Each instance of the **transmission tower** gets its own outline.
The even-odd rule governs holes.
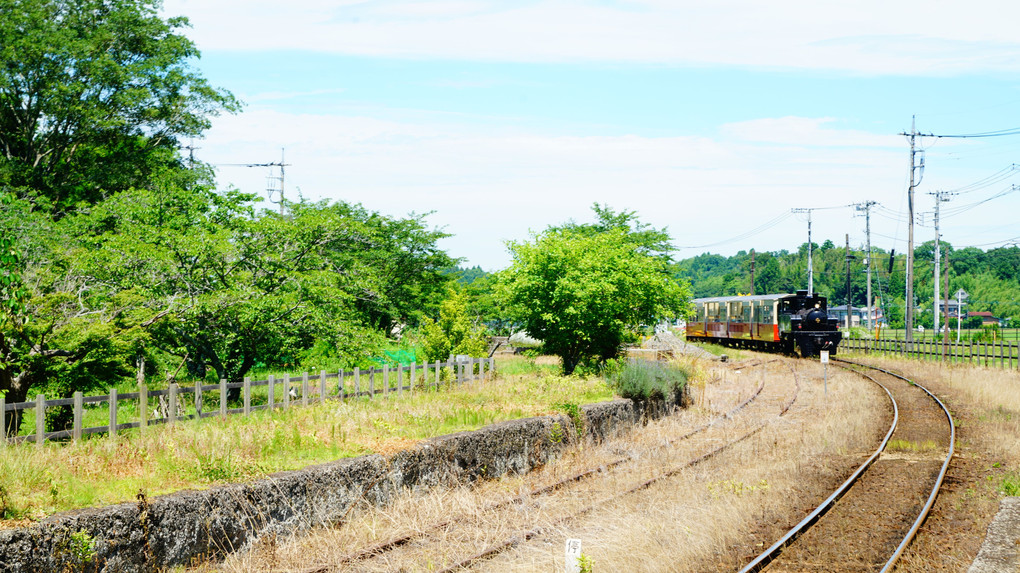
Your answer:
[[[285,149],[281,148],[281,159],[279,162],[261,163],[236,163],[216,164],[220,166],[262,167],[267,167],[271,169],[267,177],[267,182],[266,186],[267,198],[270,203],[279,204],[281,216],[285,214],[285,167],[292,165],[286,164],[284,160]],[[275,175],[272,168],[279,167],[279,176]],[[274,194],[279,194],[279,201],[273,201]]]

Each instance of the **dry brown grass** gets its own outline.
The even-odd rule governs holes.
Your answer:
[[[848,464],[874,448],[887,402],[883,394],[855,375],[829,368],[828,396],[823,394],[821,365],[800,361],[794,363],[801,375],[798,399],[785,417],[778,418],[779,410],[794,392],[794,379],[785,363],[748,368],[703,365],[703,396],[696,396],[698,407],[636,430],[621,439],[567,454],[560,461],[528,476],[514,476],[469,487],[404,494],[390,507],[360,511],[346,524],[231,557],[217,569],[228,571],[282,570],[299,571],[318,564],[337,563],[345,555],[363,546],[450,519],[469,527],[453,527],[369,562],[359,562],[337,570],[433,571],[522,531],[543,528],[539,537],[476,567],[480,570],[517,571],[562,571],[565,539],[581,538],[585,554],[595,560],[595,571],[683,571],[732,570],[753,550],[761,549],[803,516],[806,489],[813,508],[840,480]],[[586,468],[595,467],[621,455],[630,455],[636,461],[563,492],[544,495],[497,512],[488,509],[494,501],[516,496]],[[637,493],[628,495],[572,518],[567,517],[735,439],[764,423],[765,429],[721,454]],[[749,397],[764,375],[767,391],[733,419],[686,441],[671,441]]]
[[[906,371],[908,376],[930,385],[932,390],[949,397],[956,403],[975,412],[982,431],[974,438],[980,437],[990,452],[1003,464],[1020,470],[1020,371],[964,365],[944,366],[936,362],[924,362],[869,358],[867,362],[896,371]]]

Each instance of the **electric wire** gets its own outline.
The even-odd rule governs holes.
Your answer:
[[[752,237],[774,227],[783,222],[793,215],[791,212],[785,212],[780,215],[758,227],[740,235],[724,240],[704,245],[684,246],[677,247],[678,250],[687,249],[698,249],[712,247],[738,241]]]

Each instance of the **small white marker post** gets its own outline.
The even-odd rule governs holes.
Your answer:
[[[579,560],[581,556],[581,540],[577,539],[567,539],[565,549],[565,573],[580,573],[581,569],[580,568]]]
[[[829,362],[829,350],[820,350],[820,361],[824,366],[824,392],[827,397],[827,366]]]

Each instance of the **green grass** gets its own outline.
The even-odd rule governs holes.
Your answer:
[[[937,444],[933,441],[929,440],[919,443],[906,440],[892,439],[887,443],[886,451],[893,452],[915,452],[913,453],[933,451],[937,449]]]
[[[695,345],[716,356],[727,355],[730,360],[741,360],[746,356],[740,350],[711,343],[693,343]]]
[[[0,517],[7,519],[39,519],[54,512],[133,500],[140,490],[151,496],[187,488],[200,488],[219,483],[254,479],[271,473],[373,452],[389,454],[429,437],[473,429],[504,420],[562,412],[562,404],[583,404],[613,399],[614,393],[602,378],[565,377],[546,373],[544,365],[529,375],[513,375],[501,371],[496,381],[466,383],[461,386],[444,385],[444,389],[349,400],[267,412],[177,422],[175,426],[150,426],[143,435],[137,430],[123,431],[115,438],[96,436],[74,443],[25,444],[0,448]],[[513,359],[499,362],[511,370]]]
[[[1004,495],[1009,496],[1020,496],[1020,472],[1012,472],[1003,477],[1000,488]]]

